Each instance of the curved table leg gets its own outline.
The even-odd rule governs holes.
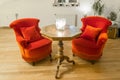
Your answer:
[[[59,52],[57,57],[56,58],[58,59],[58,63],[56,73],[55,78],[58,79],[61,77],[59,76],[58,75],[60,66],[65,59],[67,62],[75,64],[76,63],[72,60],[70,60],[68,56],[64,56],[63,53],[64,48],[63,47],[63,43],[61,39],[58,44],[59,46]]]

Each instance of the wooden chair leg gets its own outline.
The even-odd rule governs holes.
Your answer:
[[[32,62],[32,66],[35,66],[35,62]]]
[[[73,54],[73,57],[75,57],[75,54]]]
[[[92,60],[93,61],[90,61],[92,65],[94,65],[96,61]]]
[[[50,53],[49,57],[50,55],[50,62],[52,62],[52,55]]]

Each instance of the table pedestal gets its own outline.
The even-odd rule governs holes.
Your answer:
[[[61,77],[58,76],[59,70],[59,68],[63,61],[66,60],[67,62],[75,64],[75,62],[74,61],[69,59],[69,57],[64,55],[63,52],[64,48],[63,45],[63,41],[61,40],[60,39],[58,44],[59,46],[59,52],[57,56],[56,57],[58,61],[56,73],[55,78],[57,79]]]

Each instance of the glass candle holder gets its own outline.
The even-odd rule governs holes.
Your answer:
[[[56,19],[56,26],[57,30],[64,30],[65,28],[66,23],[66,19],[64,18],[58,18],[60,19]]]

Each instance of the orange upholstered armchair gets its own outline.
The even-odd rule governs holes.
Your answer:
[[[52,41],[48,39],[43,37],[40,33],[40,29],[38,25],[39,21],[39,19],[35,18],[21,18],[23,19],[19,19],[14,21],[10,24],[10,26],[14,31],[16,36],[16,40],[18,43],[22,57],[25,61],[29,62],[34,64],[35,62],[40,60],[48,56],[49,54],[51,57],[52,45],[51,47]]]
[[[72,40],[72,50],[73,54],[78,56],[82,58],[90,61],[93,62],[97,60],[102,56],[103,50],[103,49],[108,38],[107,35],[107,30],[110,25],[111,25],[111,21],[110,21],[107,19],[103,17],[97,16],[87,16],[89,17],[85,17],[81,19],[81,20],[83,24],[82,25],[81,31],[82,29],[82,34],[80,35],[81,36]]]

